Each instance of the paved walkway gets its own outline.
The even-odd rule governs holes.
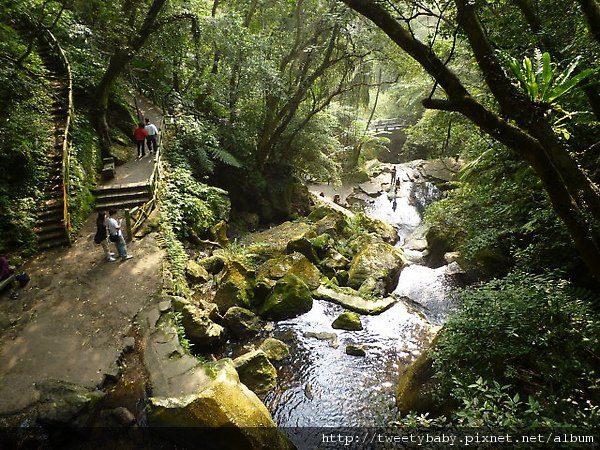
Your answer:
[[[155,155],[147,155],[140,160],[135,159],[136,152],[133,149],[134,145],[132,143],[132,159],[124,164],[117,166],[116,171],[115,178],[100,182],[100,186],[110,186],[123,184],[147,182],[152,174]],[[143,98],[138,98],[137,103],[143,116],[148,118],[158,127],[160,127],[162,116],[162,111],[156,106],[152,104],[147,100]]]
[[[13,294],[5,290],[0,296],[0,417],[17,413],[47,398],[46,394],[59,384],[70,383],[92,390],[101,388],[107,376],[116,375],[118,359],[124,348],[131,343],[130,333],[134,317],[154,296],[160,288],[164,255],[153,233],[128,245],[135,258],[124,262],[106,262],[102,249],[92,241],[95,231],[95,214],[88,218],[79,234],[77,241],[69,248],[58,248],[37,255],[23,266],[32,279],[25,288],[15,290]],[[148,177],[152,170],[151,160],[147,157],[141,161],[133,161],[118,168],[115,183],[129,182],[142,175]]]

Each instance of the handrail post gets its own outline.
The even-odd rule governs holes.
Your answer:
[[[126,236],[125,238],[126,242],[131,242],[132,238],[131,220],[131,216],[130,209],[129,210],[128,208],[124,210],[126,226]]]

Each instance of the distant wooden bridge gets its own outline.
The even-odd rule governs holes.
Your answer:
[[[380,120],[373,122],[369,128],[369,132],[374,133],[384,132],[389,132],[401,129],[408,127],[407,126],[406,122],[401,119],[397,118],[388,119]]]

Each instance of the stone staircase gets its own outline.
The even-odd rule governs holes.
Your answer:
[[[136,206],[140,206],[152,199],[151,186],[150,182],[137,182],[139,183],[116,184],[105,186],[100,186],[91,192],[96,196],[96,211],[107,210],[111,208],[120,209],[132,208]]]
[[[66,58],[54,36],[49,31],[42,31],[37,36],[39,54],[48,72],[46,77],[50,82],[53,100],[52,107],[52,146],[48,155],[49,159],[49,170],[47,182],[43,190],[43,200],[34,229],[37,236],[39,249],[45,249],[63,245],[71,245],[69,231],[70,227],[67,200],[68,160],[69,144],[69,129],[71,120],[72,100],[72,83],[70,70]]]

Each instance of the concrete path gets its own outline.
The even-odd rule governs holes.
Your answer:
[[[32,278],[26,288],[18,288],[13,292],[6,290],[0,294],[0,417],[23,411],[42,399],[49,386],[59,383],[72,383],[93,391],[100,388],[107,377],[116,375],[118,361],[123,349],[131,343],[130,333],[134,316],[153,299],[161,286],[163,254],[153,233],[127,245],[134,258],[124,262],[107,262],[100,246],[94,244],[93,239],[96,229],[94,213],[85,223],[76,241],[71,247],[54,249],[37,255],[22,267]],[[152,159],[148,156],[140,161],[131,161],[118,168],[114,183],[119,184],[147,180],[152,171]]]

